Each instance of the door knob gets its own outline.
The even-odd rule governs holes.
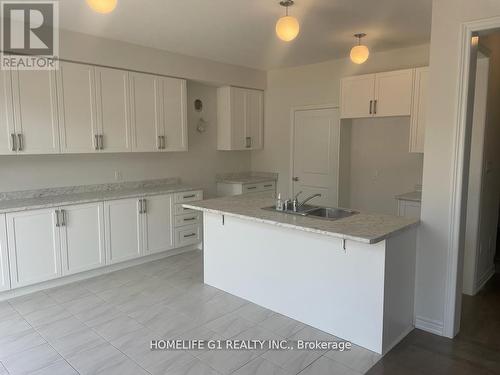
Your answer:
[[[296,182],[300,180],[299,179],[298,177],[293,177],[292,180]]]

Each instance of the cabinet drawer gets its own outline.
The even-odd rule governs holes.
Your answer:
[[[175,247],[182,247],[190,245],[199,243],[201,240],[201,226],[196,224],[194,225],[185,226],[175,229]]]
[[[263,191],[271,190],[275,190],[275,181],[268,181],[270,182],[265,182],[260,184],[261,188],[260,190]]]
[[[193,224],[199,224],[201,220],[201,214],[202,213],[191,210],[189,210],[193,212],[187,214],[179,215],[175,217],[175,227],[178,227]]]
[[[189,192],[176,193],[174,197],[174,201],[177,203],[183,203],[187,202],[198,201],[203,199],[203,195],[202,191],[187,191]]]
[[[262,191],[262,187],[261,184],[244,184],[242,189],[242,193],[244,194],[257,192]]]
[[[174,213],[177,217],[177,215],[181,215],[191,213],[193,213],[197,211],[187,208],[185,208],[181,205],[183,204],[175,204]]]

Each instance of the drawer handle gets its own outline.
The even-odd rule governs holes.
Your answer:
[[[274,185],[270,184],[266,184],[268,185],[264,185],[264,187],[271,187]]]
[[[183,196],[184,199],[193,198],[197,196],[194,194],[191,195]]]
[[[196,236],[196,233],[192,233],[190,234],[185,235],[182,237],[187,238]]]
[[[247,187],[247,190],[252,190],[258,188],[254,186],[252,187]]]
[[[184,221],[191,221],[196,220],[196,217],[192,217],[188,218],[184,218]]]

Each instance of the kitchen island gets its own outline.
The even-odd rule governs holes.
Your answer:
[[[360,213],[346,218],[331,220],[294,215],[262,209],[273,205],[274,200],[261,194],[220,198],[185,204],[185,208],[204,211],[204,283],[218,288],[383,355],[413,329],[414,311],[414,293],[417,220],[385,215]]]

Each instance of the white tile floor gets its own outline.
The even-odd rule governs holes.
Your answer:
[[[150,351],[150,339],[276,339],[335,340],[335,337],[244,300],[203,284],[202,279],[202,252],[194,251],[61,287],[17,298],[0,303],[0,374],[107,374],[131,375],[144,374],[239,374],[316,375],[329,374],[358,375],[364,373],[379,359],[378,355],[356,346],[349,352],[293,351],[260,350],[256,351]]]

